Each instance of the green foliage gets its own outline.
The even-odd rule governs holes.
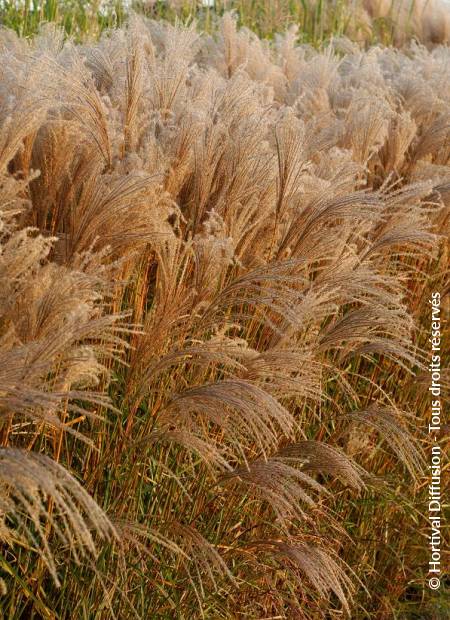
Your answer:
[[[381,42],[385,44],[393,43],[395,36],[395,25],[398,11],[394,8],[369,18],[364,1],[332,0],[215,0],[212,6],[199,0],[132,0],[128,2],[121,0],[0,0],[0,23],[26,37],[35,35],[42,23],[53,22],[63,27],[66,34],[78,41],[96,38],[106,29],[121,26],[132,11],[152,19],[164,19],[173,23],[179,20],[184,23],[195,21],[199,31],[212,33],[217,29],[218,19],[227,11],[234,10],[240,27],[248,27],[262,37],[272,39],[276,33],[293,24],[299,25],[299,41],[319,45],[333,37],[344,35],[369,43]],[[404,3],[408,0],[391,0],[395,2]],[[407,35],[414,35],[414,28]],[[406,33],[409,26],[403,24]]]

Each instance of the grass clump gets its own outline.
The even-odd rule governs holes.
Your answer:
[[[391,618],[410,611],[430,620],[444,613],[446,591],[433,598],[424,584],[428,558],[425,517],[428,390],[429,294],[439,289],[444,313],[448,311],[449,156],[449,51],[444,45],[429,50],[415,43],[402,51],[379,47],[364,49],[342,37],[323,50],[298,44],[295,27],[275,37],[272,45],[243,28],[227,13],[214,38],[187,27],[133,16],[125,27],[105,32],[98,41],[73,46],[56,27],[48,26],[30,41],[1,31],[0,252],[0,608],[5,618],[338,618]]]

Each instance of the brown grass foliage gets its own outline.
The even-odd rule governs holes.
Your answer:
[[[292,29],[269,46],[245,30],[239,32],[228,14],[216,38],[200,37],[191,29],[132,18],[127,28],[107,33],[98,44],[74,47],[49,27],[31,43],[4,31],[0,40],[0,513],[2,610],[6,618],[339,618],[389,618],[405,604],[428,605],[421,592],[427,555],[422,513],[425,503],[429,291],[439,289],[447,311],[450,188],[450,56],[446,46],[429,51],[415,44],[403,52],[375,47],[363,52],[347,40],[336,40],[323,52],[296,46]]]
[[[372,27],[378,23],[384,30],[392,33],[392,41],[394,45],[402,46],[411,36],[425,44],[450,43],[450,12],[446,0],[363,0],[363,6],[369,18],[368,20]]]

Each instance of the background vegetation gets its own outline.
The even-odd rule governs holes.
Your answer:
[[[448,43],[450,35],[450,20],[445,0],[0,0],[0,22],[23,36],[29,36],[37,33],[42,22],[53,22],[62,26],[67,34],[79,41],[98,37],[103,30],[122,25],[132,11],[150,18],[187,22],[195,20],[199,31],[211,33],[218,28],[218,19],[227,11],[234,11],[239,27],[247,27],[262,37],[270,39],[293,23],[299,26],[298,37],[300,42],[319,45],[333,37],[344,35],[355,41],[400,45],[414,37],[425,43]]]
[[[75,46],[55,24],[39,24],[47,13],[17,11],[8,3],[3,15],[21,36],[5,28],[0,34],[0,613],[7,619],[207,618],[212,619],[449,618],[449,587],[443,574],[441,589],[433,594],[425,584],[429,554],[427,523],[430,293],[441,292],[444,341],[448,343],[450,182],[450,52],[433,20],[396,22],[387,39],[399,48],[367,45],[380,37],[370,17],[366,35],[349,23],[326,21],[351,5],[323,3],[315,5],[243,2],[234,17],[198,8],[199,28],[172,24],[175,6],[146,7],[170,21],[146,20],[135,15],[121,27],[99,32],[106,24],[83,6],[42,5],[80,41]],[[448,402],[448,344],[442,359],[443,402]],[[448,426],[439,437],[444,455],[448,452]],[[257,28],[270,41],[239,27],[240,22]],[[442,528],[443,550],[448,546],[448,528]],[[300,22],[276,34],[287,21]]]

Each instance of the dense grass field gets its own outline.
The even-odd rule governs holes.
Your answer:
[[[222,620],[444,620],[450,617],[447,510],[449,427],[446,418],[449,385],[450,86],[449,15],[445,4],[388,5],[381,2],[242,1],[222,3],[154,2],[131,7],[50,1],[39,3],[1,1],[0,72],[0,618],[11,620],[207,619]],[[432,445],[441,447],[442,505],[440,589],[428,586],[431,530],[428,508]],[[431,371],[432,299],[439,308],[439,431],[427,432],[432,416]]]

